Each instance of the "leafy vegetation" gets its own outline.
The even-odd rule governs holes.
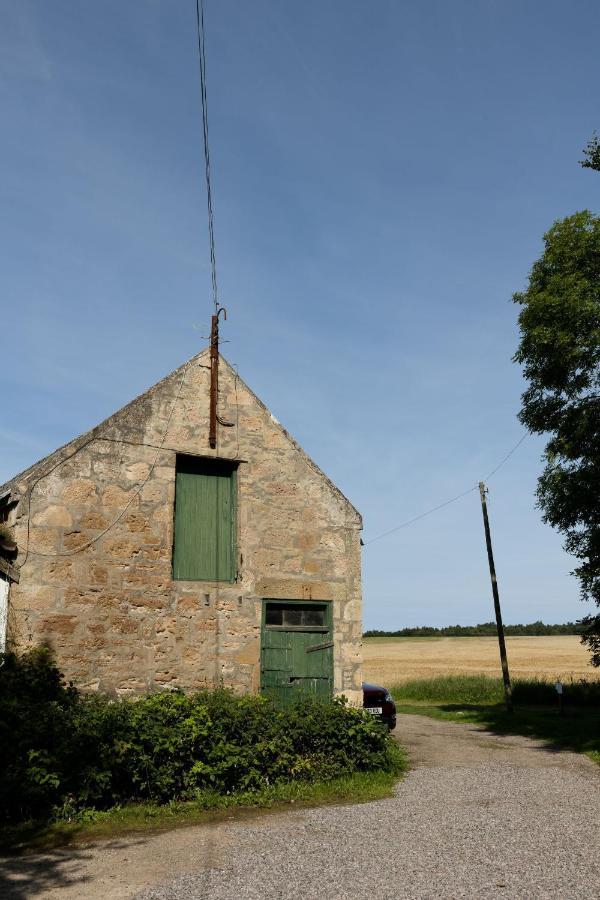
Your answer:
[[[410,701],[431,703],[476,704],[486,704],[503,703],[504,692],[502,679],[481,674],[473,675],[460,674],[409,680],[394,686],[391,690],[395,699],[401,702]],[[512,683],[512,696],[515,705],[528,705],[557,707],[558,700],[554,684],[543,679],[514,679]],[[563,683],[563,699],[564,707],[596,707],[600,710],[600,681],[592,681],[581,679]]]
[[[412,679],[393,686],[391,690],[395,700],[400,702],[409,701],[432,703],[497,703],[503,700],[503,691],[502,680],[484,675],[460,675],[437,676],[425,679]]]
[[[152,831],[216,821],[231,813],[256,815],[294,805],[298,808],[350,802],[355,803],[368,802],[390,797],[397,779],[399,771],[389,772],[358,772],[327,781],[308,782],[304,781],[283,782],[264,787],[259,790],[222,794],[210,789],[199,793],[194,800],[175,800],[162,804],[141,801],[112,807],[107,810],[84,809],[48,822],[24,822],[0,828],[0,845],[3,850],[39,849],[84,840],[88,841],[131,833]],[[402,755],[399,764],[404,769],[406,761]]]
[[[438,628],[425,626],[401,628],[395,631],[369,630],[364,633],[363,637],[420,637],[497,636],[496,624],[492,621],[471,626],[452,625]],[[544,624],[541,620],[528,624],[505,625],[504,629],[507,636],[537,636],[583,634],[584,626],[580,623],[569,622],[562,624]]]
[[[513,300],[521,306],[519,321],[521,340],[513,360],[523,365],[524,378],[530,383],[522,397],[520,420],[532,433],[550,435],[545,451],[545,467],[538,481],[537,499],[545,520],[565,536],[565,549],[579,561],[573,573],[579,578],[582,601],[594,601],[600,608],[600,521],[597,502],[600,479],[600,218],[585,210],[555,223],[544,236],[544,253],[533,265],[526,290],[515,294]],[[583,618],[585,628],[582,640],[591,649],[593,665],[600,666],[600,613]],[[583,167],[600,172],[600,142],[595,134],[584,152]]]
[[[596,134],[594,134],[583,151],[584,155],[584,159],[579,164],[584,168],[589,168],[600,172],[600,140]]]
[[[203,807],[218,804],[215,798],[264,794],[281,784],[325,782],[360,773],[379,772],[397,774],[403,769],[403,755],[384,729],[359,710],[337,701],[327,703],[306,699],[287,710],[279,710],[263,697],[237,696],[226,690],[185,695],[178,692],[165,692],[129,700],[113,701],[101,696],[86,695],[65,684],[46,650],[36,650],[20,656],[5,653],[0,674],[0,814],[5,825],[26,820],[46,821],[75,819],[90,810],[105,810],[134,801],[156,804],[190,800]]]

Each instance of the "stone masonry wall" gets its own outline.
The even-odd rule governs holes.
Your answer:
[[[71,443],[12,483],[13,494],[22,496],[15,513],[21,582],[11,586],[9,636],[18,646],[49,642],[66,677],[84,688],[118,695],[172,687],[191,689],[223,683],[241,692],[259,690],[261,609],[262,598],[326,600],[332,602],[334,630],[334,689],[358,703],[361,697],[361,587],[358,513],[305,455],[223,359],[220,368],[219,416],[234,427],[219,426],[218,447],[212,452],[208,446],[209,370],[203,353],[88,434]],[[238,580],[235,584],[172,580],[173,520],[176,452],[238,460]]]

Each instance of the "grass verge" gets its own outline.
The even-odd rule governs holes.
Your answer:
[[[226,795],[205,791],[194,801],[173,801],[167,804],[138,803],[121,806],[105,811],[85,810],[72,821],[58,821],[48,824],[25,823],[0,831],[0,850],[12,853],[28,850],[41,850],[72,843],[107,839],[123,835],[163,831],[179,827],[210,823],[234,816],[255,815],[269,811],[281,811],[291,806],[308,807],[346,803],[362,803],[386,798],[392,795],[394,786],[398,779],[408,768],[405,753],[399,747],[397,772],[361,772],[324,782],[307,783],[295,782],[272,786],[259,791]]]
[[[512,715],[507,712],[502,701],[503,696],[501,679],[493,679],[486,676],[458,676],[408,681],[391,688],[400,713],[425,715],[439,719],[476,724],[498,734],[516,734],[543,740],[553,747],[585,754],[600,765],[600,708],[595,687],[588,691],[589,683],[575,681],[571,695],[565,689],[566,704],[562,714],[556,707],[556,694],[549,690],[552,686],[537,680],[515,682],[513,691],[514,709]],[[578,699],[585,705],[577,706],[574,701]]]
[[[503,701],[503,687],[501,679],[481,674],[477,675],[460,675],[435,676],[427,679],[411,679],[396,685],[392,689],[393,696],[399,701],[435,703],[498,703]]]

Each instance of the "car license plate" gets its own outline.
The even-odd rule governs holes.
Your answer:
[[[382,713],[382,709],[377,707],[371,707],[365,709],[370,713],[374,715],[381,715]]]

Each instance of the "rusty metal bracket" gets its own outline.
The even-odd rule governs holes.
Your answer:
[[[308,653],[317,651],[327,649],[334,646],[334,641],[328,641],[320,644],[314,645],[307,647],[305,652]]]

